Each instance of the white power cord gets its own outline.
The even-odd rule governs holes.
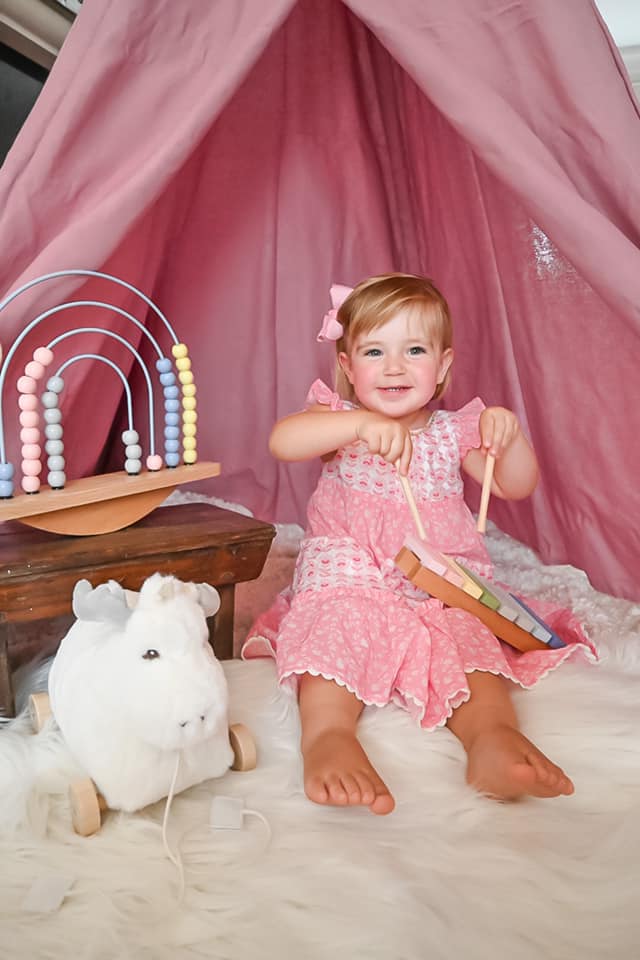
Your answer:
[[[269,822],[261,812],[245,807],[243,799],[221,795],[216,795],[212,800],[209,822],[209,826],[214,829],[242,829],[245,817],[254,816],[262,822],[266,829],[266,837],[265,850],[271,841],[272,833]],[[179,852],[173,853],[169,847],[166,834],[169,812],[174,795],[180,764],[180,753],[177,753],[174,771],[165,807],[162,825],[162,837],[164,850],[168,858],[177,869],[179,878],[179,890],[178,899],[180,903],[183,899],[185,890],[184,868]],[[182,835],[182,840],[195,829],[200,829],[202,825],[196,825]]]

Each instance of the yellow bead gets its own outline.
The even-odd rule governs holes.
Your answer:
[[[194,411],[183,411],[183,424],[195,424],[197,420],[197,413]]]
[[[172,353],[175,358],[182,358],[188,356],[188,349],[186,345],[182,343],[172,345]]]
[[[194,436],[185,436],[183,440],[183,450],[196,450],[196,440]]]
[[[178,370],[182,371],[191,369],[191,360],[188,356],[186,357],[181,357],[176,360],[176,366]]]
[[[182,402],[183,409],[188,410],[196,410],[196,397],[183,397]]]
[[[178,372],[178,378],[181,384],[189,384],[193,383],[193,373],[189,370],[188,370]]]
[[[196,433],[196,427],[195,423],[185,423],[183,427],[183,436],[191,438],[191,437],[195,437]]]
[[[183,456],[184,463],[188,464],[192,464],[196,462],[197,458],[197,453],[195,449],[193,450],[185,450]]]
[[[196,395],[196,386],[194,382],[190,384],[184,384],[182,391],[182,395],[186,397],[192,397]]]

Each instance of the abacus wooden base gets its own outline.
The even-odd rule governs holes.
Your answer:
[[[14,716],[11,670],[20,664],[13,626],[21,622],[47,620],[71,613],[72,591],[78,579],[87,578],[94,586],[114,578],[126,588],[138,591],[146,578],[156,571],[173,575],[185,581],[206,582],[216,587],[221,597],[221,607],[210,625],[210,640],[219,659],[231,658],[233,651],[234,598],[236,583],[256,579],[262,571],[275,531],[271,524],[205,503],[190,503],[176,506],[160,507],[137,523],[124,529],[98,536],[68,537],[29,528],[12,521],[0,525],[0,715]],[[29,659],[39,651],[30,648]]]
[[[176,486],[220,475],[220,463],[202,461],[194,464],[162,469],[158,471],[144,471],[136,475],[127,475],[124,471],[87,477],[69,481],[64,488],[58,490],[43,486],[37,494],[20,494],[0,502],[0,522],[15,519],[38,529],[74,536],[102,534],[122,529],[141,519],[162,503]]]
[[[418,588],[438,599],[447,606],[461,608],[474,615],[488,627],[497,638],[523,652],[533,650],[549,650],[548,645],[499,614],[434,572],[423,566],[413,552],[406,547],[402,547],[395,560],[396,565]]]

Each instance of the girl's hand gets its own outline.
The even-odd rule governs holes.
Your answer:
[[[498,458],[502,456],[520,433],[519,421],[513,412],[505,408],[496,406],[485,408],[480,416],[479,425],[481,440],[481,445],[484,451]]]
[[[396,464],[400,474],[406,476],[408,472],[412,454],[412,443],[409,429],[402,424],[381,414],[365,411],[356,427],[356,438],[367,444],[369,451],[373,454],[378,454],[386,461],[392,464]]]

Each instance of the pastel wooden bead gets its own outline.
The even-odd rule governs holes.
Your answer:
[[[41,400],[43,407],[48,408],[54,408],[58,406],[58,394],[52,391],[47,391],[42,394]]]
[[[64,470],[65,466],[65,458],[62,456],[49,456],[47,462],[47,466],[50,471],[60,471]]]
[[[172,364],[171,360],[167,357],[160,357],[156,362],[156,368],[159,373],[164,373],[168,372],[172,370]]]
[[[176,383],[176,376],[173,371],[169,371],[160,374],[160,382],[164,387],[168,387]]]
[[[165,453],[177,453],[180,448],[180,444],[179,440],[175,439],[167,439],[164,444],[165,448]]]
[[[174,440],[180,437],[180,428],[177,426],[166,426],[164,429],[164,435],[165,439],[170,440]]]
[[[183,397],[182,402],[183,409],[188,410],[196,410],[196,397]]]
[[[22,461],[21,466],[22,472],[25,477],[38,477],[42,469],[42,463],[38,460],[34,460],[26,459]]]
[[[64,487],[66,480],[66,474],[62,471],[52,471],[48,473],[47,481],[49,486],[53,489],[60,489]]]
[[[173,356],[177,359],[186,357],[188,354],[188,350],[187,346],[183,343],[179,343],[172,346],[172,352]]]
[[[27,475],[22,478],[21,483],[22,489],[27,493],[35,493],[39,491],[40,487],[40,479],[36,476],[29,476]]]
[[[14,468],[13,464],[9,462],[0,463],[0,480],[4,481],[8,481],[12,479],[14,475]]]
[[[22,427],[30,428],[37,427],[40,421],[39,414],[35,411],[22,411],[19,416],[19,422]]]
[[[193,383],[193,373],[189,370],[185,371],[179,371],[178,378],[181,384],[187,385]]]
[[[171,413],[178,412],[181,406],[180,400],[176,399],[169,399],[165,400],[164,406],[166,411]]]
[[[180,463],[180,455],[176,452],[167,452],[165,456],[165,462],[168,467],[177,467]]]
[[[178,398],[180,394],[180,389],[175,385],[164,387],[163,393],[166,400],[172,400]]]
[[[38,347],[33,354],[33,360],[45,366],[50,365],[53,359],[53,353],[51,349],[44,347]]]
[[[32,377],[24,375],[17,379],[17,388],[19,393],[24,394],[35,394],[37,387],[37,381]]]
[[[183,429],[183,437],[195,437],[197,428],[195,424],[192,423],[188,424],[184,424]]]
[[[192,410],[188,410],[183,412],[183,423],[187,424],[196,423],[197,419],[197,412]]]
[[[155,454],[148,456],[146,462],[146,466],[149,471],[157,471],[163,468],[163,461],[160,455]]]
[[[176,359],[176,366],[179,371],[186,371],[191,370],[191,359],[187,356]]]
[[[176,412],[167,412],[164,419],[167,426],[178,426],[180,423],[180,415]]]
[[[35,394],[21,394],[18,398],[18,404],[20,409],[24,411],[29,410],[37,410],[38,406],[38,400]]]
[[[131,475],[135,475],[140,473],[142,467],[141,460],[132,458],[125,461],[124,468],[127,473]]]
[[[0,480],[0,499],[7,499],[13,496],[13,492],[14,486],[12,481],[8,480]]]
[[[183,397],[194,397],[196,394],[196,386],[194,382],[190,384],[184,384],[182,389],[182,393]]]
[[[56,424],[61,422],[62,418],[62,411],[57,407],[53,408],[49,408],[44,410],[44,417],[45,423],[52,424]]]
[[[137,444],[139,441],[139,435],[137,431],[130,429],[132,430],[127,430],[122,433],[121,437],[123,444],[127,445],[132,444]]]
[[[185,464],[192,464],[196,462],[197,458],[197,454],[195,449],[191,450],[185,450],[183,457]]]
[[[127,459],[141,459],[142,453],[142,447],[138,444],[130,444],[125,447],[125,455]]]
[[[37,444],[40,439],[40,430],[36,427],[24,427],[20,432],[20,440],[22,444]]]
[[[50,424],[46,423],[44,430],[45,436],[48,440],[61,440],[63,435],[63,429],[61,424]]]
[[[23,444],[21,448],[21,454],[25,462],[27,461],[36,460],[40,458],[42,451],[39,444],[31,442]]]
[[[62,377],[58,376],[53,376],[48,379],[47,384],[47,390],[58,394],[61,393],[64,387],[64,381]]]
[[[41,379],[44,375],[45,369],[44,365],[34,360],[32,360],[25,365],[25,374],[37,380]]]
[[[196,441],[195,437],[185,437],[183,440],[183,446],[184,450],[196,450]]]
[[[45,450],[48,455],[59,455],[63,453],[64,449],[64,442],[60,439],[48,439],[45,443]]]

